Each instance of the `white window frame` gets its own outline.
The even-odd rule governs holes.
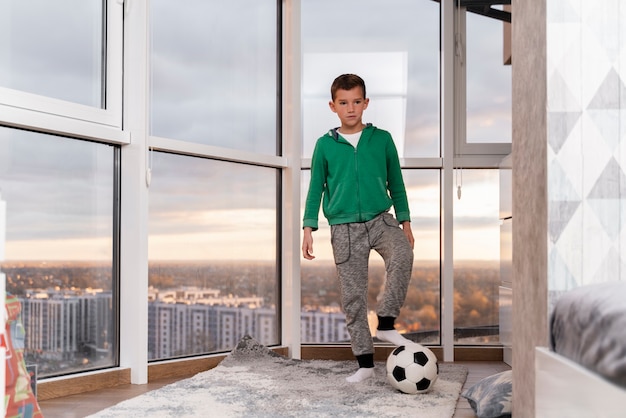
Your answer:
[[[34,129],[47,133],[66,135],[79,138],[122,144],[129,143],[129,136],[123,132],[122,108],[123,58],[123,25],[124,3],[120,1],[106,1],[106,79],[105,98],[106,108],[103,109],[21,91],[0,86],[0,124],[12,127]]]
[[[491,143],[467,142],[467,126],[466,122],[467,114],[467,77],[465,64],[467,51],[466,14],[468,13],[466,7],[462,7],[456,11],[460,12],[455,21],[455,31],[456,35],[454,67],[455,71],[455,102],[456,106],[455,117],[455,124],[457,131],[455,135],[455,167],[462,167],[466,168],[492,166],[497,167],[497,163],[507,155],[511,153],[512,143]]]

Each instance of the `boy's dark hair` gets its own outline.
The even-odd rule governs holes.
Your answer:
[[[363,79],[357,75],[353,74],[342,74],[336,78],[333,82],[331,86],[331,97],[334,102],[336,95],[337,90],[351,90],[356,87],[361,87],[363,95],[363,99],[367,98],[366,97],[366,90],[365,83]]]

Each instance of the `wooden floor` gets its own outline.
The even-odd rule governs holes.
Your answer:
[[[126,399],[131,398],[173,382],[178,379],[170,379],[141,385],[127,385],[60,398],[52,399],[40,402],[40,407],[45,418],[82,418],[111,406]],[[468,387],[488,376],[510,369],[508,365],[502,362],[473,362],[456,362],[468,367],[469,373],[464,388]],[[474,418],[475,414],[465,398],[459,398],[454,418]]]

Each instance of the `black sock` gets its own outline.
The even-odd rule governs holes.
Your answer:
[[[378,316],[378,323],[377,330],[385,331],[387,330],[391,330],[395,329],[394,327],[395,317],[384,317]]]
[[[356,358],[358,362],[359,366],[359,368],[373,368],[374,366],[374,353],[370,354],[357,355]]]

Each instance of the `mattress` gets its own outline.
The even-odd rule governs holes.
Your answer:
[[[560,296],[556,302],[550,319],[551,345],[552,350],[562,355],[618,385],[626,389],[626,282],[609,282],[605,283],[582,286],[569,291]]]

